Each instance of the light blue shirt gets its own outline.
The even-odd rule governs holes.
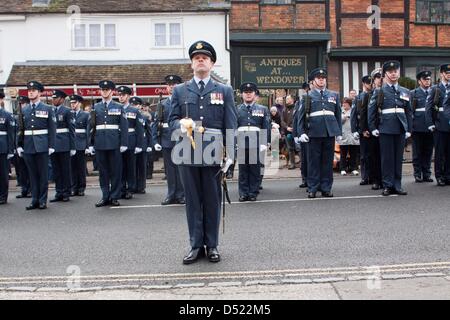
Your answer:
[[[205,82],[204,83],[205,88],[209,82],[211,78],[209,75],[207,78],[203,79],[197,78],[199,77],[194,76],[194,80],[196,83],[199,89],[200,89],[201,86],[200,86],[199,82],[201,81]]]

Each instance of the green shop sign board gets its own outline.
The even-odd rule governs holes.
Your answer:
[[[253,82],[257,84],[259,88],[299,88],[305,82],[306,72],[306,56],[241,56],[241,83],[249,82]]]

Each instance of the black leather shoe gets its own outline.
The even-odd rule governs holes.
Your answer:
[[[33,204],[33,203],[26,207],[26,210],[31,210],[38,209],[39,207],[39,203],[35,203]]]
[[[407,195],[407,192],[402,189],[398,190],[394,190],[394,193],[398,195]]]
[[[128,192],[124,195],[123,199],[128,200],[132,199],[133,197],[131,193],[129,192]]]
[[[31,198],[31,194],[20,194],[15,197],[18,199],[27,198]]]
[[[367,180],[361,180],[359,184],[362,185],[368,185],[369,183],[369,181]]]
[[[175,199],[171,199],[167,198],[162,202],[161,201],[161,205],[164,205],[162,206],[167,205],[175,204],[177,203]]]
[[[263,190],[263,186],[259,186],[259,190]]]
[[[446,185],[450,185],[450,180],[446,180],[445,183]]]
[[[312,199],[315,198],[316,198],[316,192],[309,192],[308,194],[308,198]]]
[[[424,180],[420,177],[415,177],[415,182],[418,183],[422,183]]]
[[[332,192],[322,192],[322,197],[325,197],[330,198],[334,196]]]
[[[437,185],[440,186],[445,186],[446,184],[444,180],[442,179],[437,179]]]
[[[372,185],[372,190],[377,190],[381,189],[381,186],[379,184],[375,183]]]
[[[50,203],[59,202],[63,201],[63,198],[61,197],[54,197],[56,198],[52,199],[49,201]]]
[[[248,197],[246,196],[240,196],[239,198],[239,202],[243,202],[248,201]]]
[[[146,194],[146,190],[144,189],[145,190],[140,190],[135,193],[139,194]]]
[[[393,194],[392,190],[388,188],[385,188],[382,193],[383,196],[388,196]]]
[[[430,177],[424,177],[423,180],[425,182],[434,182],[434,180]]]
[[[298,186],[300,187],[298,188],[306,188],[307,186],[307,184],[308,183],[304,182]]]
[[[42,210],[47,209],[47,205],[45,203],[41,203],[40,205],[39,203],[39,209]]]
[[[177,204],[181,204],[184,205],[185,203],[185,199],[183,198],[179,198],[181,199],[177,199],[176,202]]]
[[[85,196],[85,192],[83,191],[79,191],[77,195],[83,197],[81,196]]]
[[[116,206],[114,207],[120,206],[120,202],[117,200],[111,200],[110,205],[112,206]]]
[[[68,197],[63,197],[62,200],[62,202],[69,202],[70,200],[70,198]]]
[[[72,191],[70,195],[71,197],[78,196],[79,192],[78,194],[78,191]]]
[[[195,262],[199,259],[205,256],[205,251],[204,247],[201,248],[191,249],[187,255],[183,258],[183,264],[191,264]]]
[[[103,200],[103,199],[101,200],[97,203],[94,205],[97,207],[103,207],[108,205],[109,203],[109,201],[107,200]]]
[[[209,261],[215,263],[219,262],[220,260],[220,255],[217,249],[218,248],[207,248],[207,256]]]
[[[248,199],[248,201],[255,202],[257,199],[257,197],[255,196],[249,196]]]

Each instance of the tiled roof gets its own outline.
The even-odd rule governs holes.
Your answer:
[[[156,84],[163,84],[165,75],[172,74],[178,74],[185,80],[191,79],[193,75],[190,63],[184,63],[180,64],[140,64],[92,65],[47,65],[49,64],[35,65],[17,64],[13,66],[6,84],[8,87],[23,86],[30,80],[38,81],[46,85],[88,85],[97,84],[100,80],[108,79],[117,83]]]
[[[115,0],[104,0],[100,1],[88,0],[50,0],[49,6],[33,6],[33,0],[0,0],[0,13],[20,13],[66,13],[68,8],[74,5],[79,7],[81,13],[102,13],[139,12],[169,12],[192,11],[206,11],[229,10],[229,1],[211,0],[142,0],[138,1],[134,0],[123,0],[119,1]]]

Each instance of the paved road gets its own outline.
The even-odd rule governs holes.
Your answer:
[[[0,276],[5,284],[36,282],[48,282],[43,276],[68,276],[68,266],[79,266],[82,276],[101,275],[128,275],[104,281],[116,284],[134,283],[143,277],[148,284],[182,282],[190,275],[214,281],[224,278],[246,278],[263,277],[269,279],[288,273],[311,272],[311,268],[345,268],[377,265],[381,266],[401,264],[430,263],[430,270],[443,271],[437,262],[450,262],[450,187],[439,188],[432,184],[415,184],[410,177],[404,177],[404,185],[410,195],[385,198],[369,188],[358,186],[359,178],[340,177],[335,180],[334,199],[307,200],[305,191],[298,188],[298,180],[290,179],[265,181],[260,201],[255,203],[234,203],[227,207],[226,232],[221,237],[220,251],[224,260],[216,265],[205,260],[189,266],[182,265],[181,261],[188,248],[188,238],[184,207],[180,206],[163,207],[159,205],[165,192],[165,186],[151,185],[147,194],[126,202],[118,209],[94,208],[94,204],[99,198],[98,188],[88,190],[85,198],[75,198],[68,204],[49,205],[49,210],[28,212],[24,209],[28,201],[14,199],[16,194],[12,192],[10,204],[0,208]],[[237,185],[233,182],[230,186],[232,198],[237,201]],[[60,286],[63,278],[55,278],[47,284]],[[40,277],[24,281],[23,277]],[[332,269],[332,274],[338,274],[337,269]],[[450,264],[445,264],[447,273]],[[13,281],[10,277],[20,277]]]

